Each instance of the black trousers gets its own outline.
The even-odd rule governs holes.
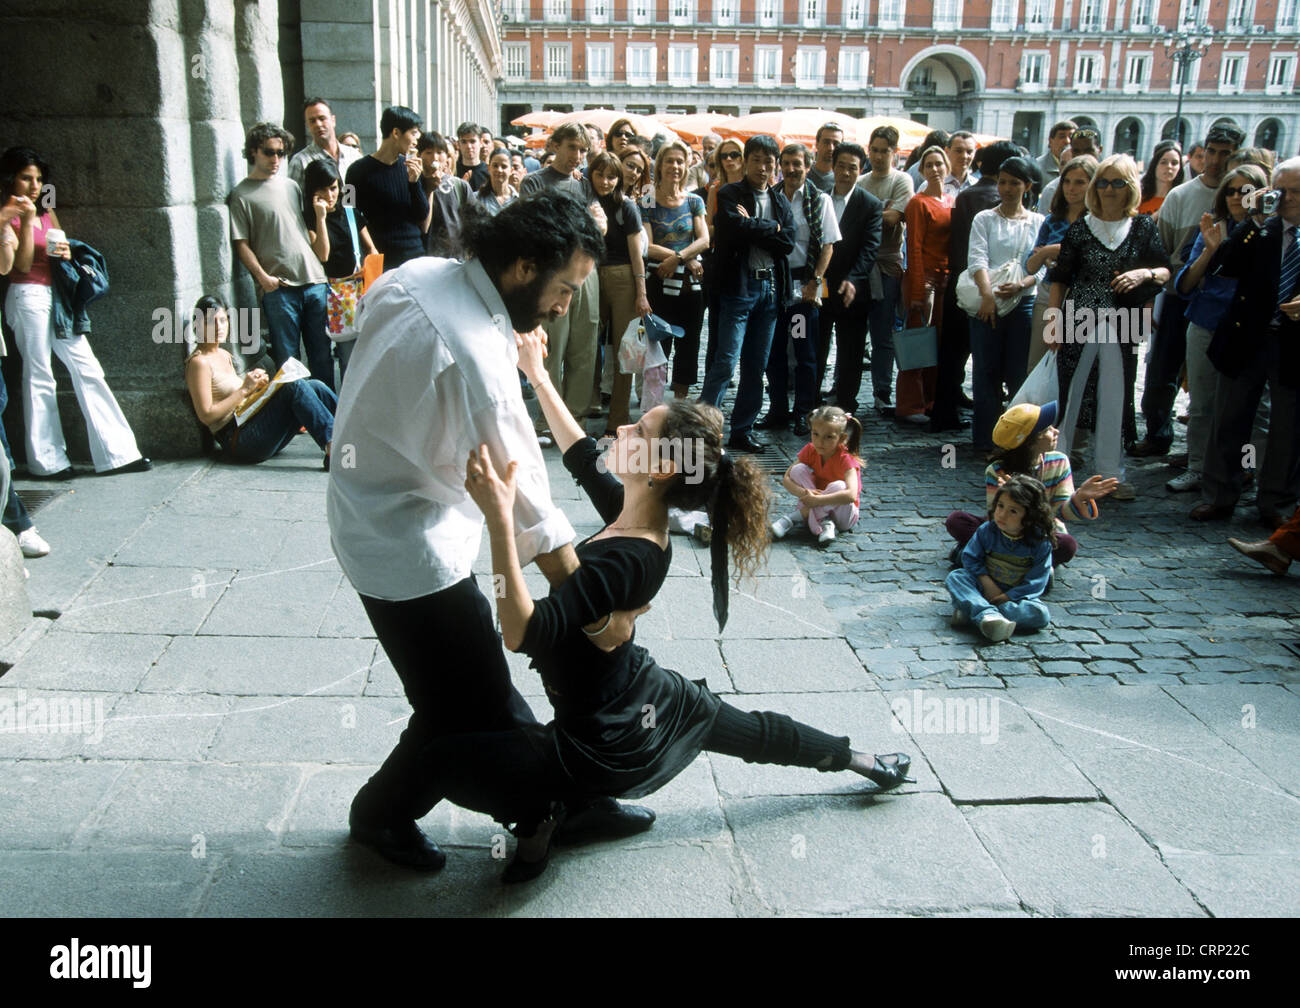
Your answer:
[[[445,736],[504,731],[538,725],[535,716],[512,684],[490,605],[471,576],[442,591],[416,599],[394,602],[360,596],[377,636],[403,684],[413,713],[395,748],[358,796],[359,810],[369,818],[394,824],[417,819],[428,812],[428,776],[438,767],[430,765],[430,743]]]
[[[1185,316],[1188,302],[1166,291],[1160,321],[1148,359],[1141,408],[1145,421],[1146,441],[1167,447],[1174,439],[1172,408],[1177,394],[1179,378],[1186,356],[1186,334],[1188,322]]]
[[[854,413],[857,407],[857,395],[862,382],[864,354],[871,301],[861,293],[847,309],[837,295],[832,294],[819,309],[818,388],[823,380],[833,332],[837,357],[832,396],[833,403],[849,413]]]
[[[581,781],[568,778],[556,757],[549,727],[534,725],[504,731],[445,736],[428,741],[421,756],[425,771],[420,781],[414,812],[419,819],[441,800],[488,815],[505,824],[518,823],[520,835],[529,836],[550,811],[552,801],[580,802],[593,796]],[[848,738],[833,736],[774,712],[743,712],[723,702],[703,750],[739,757],[749,762],[808,767],[828,772],[846,769],[852,757]]]
[[[960,418],[959,407],[964,381],[966,364],[970,356],[969,316],[957,306],[955,277],[944,292],[942,324],[938,337],[938,357],[934,405],[932,413],[932,427],[943,428],[955,426]]]

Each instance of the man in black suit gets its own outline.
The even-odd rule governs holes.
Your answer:
[[[971,224],[976,214],[1000,204],[997,186],[998,171],[1005,160],[1020,155],[1020,148],[1009,141],[998,141],[978,152],[980,181],[958,195],[951,216],[949,263],[950,281],[944,295],[943,322],[938,341],[938,368],[935,397],[930,428],[931,432],[958,430],[970,425],[961,415],[960,406],[969,405],[963,390],[966,364],[970,356],[969,316],[956,305],[956,280],[967,267]]]
[[[745,176],[741,181],[723,186],[718,192],[715,219],[715,275],[719,290],[719,315],[715,355],[705,377],[700,401],[720,408],[738,358],[740,362],[740,380],[731,419],[729,447],[741,451],[757,451],[767,445],[750,434],[762,405],[764,373],[780,308],[790,288],[788,256],[794,248],[795,228],[792,208],[779,188],[768,188],[775,179],[779,149],[773,137],[762,135],[749,138],[745,145]]]
[[[1239,279],[1232,305],[1216,330],[1207,355],[1220,373],[1215,397],[1213,426],[1202,479],[1202,501],[1189,514],[1197,522],[1230,518],[1242,489],[1245,469],[1252,468],[1259,447],[1249,444],[1253,419],[1264,387],[1268,386],[1271,401],[1269,431],[1263,467],[1259,472],[1257,504],[1261,522],[1271,530],[1279,527],[1295,510],[1300,493],[1300,327],[1300,158],[1292,158],[1277,166],[1272,184],[1281,196],[1276,213],[1261,224],[1249,216],[1221,244],[1210,263],[1209,273]]]
[[[836,243],[826,274],[828,296],[821,309],[818,354],[818,389],[824,378],[833,330],[836,338],[837,364],[833,397],[836,404],[849,413],[856,412],[856,398],[862,378],[864,348],[871,304],[869,280],[881,241],[883,202],[856,184],[866,161],[866,153],[858,143],[846,142],[836,145],[832,162],[835,180],[830,194],[834,211],[839,221],[841,240]]]

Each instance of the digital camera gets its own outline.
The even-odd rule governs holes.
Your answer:
[[[1275,213],[1280,195],[1275,189],[1253,189],[1248,192],[1242,192],[1242,205],[1247,212],[1266,216],[1270,216]]]

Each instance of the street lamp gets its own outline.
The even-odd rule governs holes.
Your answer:
[[[1178,66],[1179,76],[1179,86],[1175,125],[1175,137],[1181,148],[1186,149],[1186,142],[1181,114],[1188,68],[1191,63],[1202,58],[1208,50],[1213,41],[1213,29],[1207,25],[1195,27],[1189,30],[1181,29],[1166,36],[1163,43],[1169,58]]]

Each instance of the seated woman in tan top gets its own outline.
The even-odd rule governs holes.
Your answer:
[[[270,380],[264,370],[256,369],[242,376],[236,360],[224,346],[229,334],[228,307],[218,295],[205,295],[195,304],[193,319],[196,347],[186,360],[186,382],[196,414],[212,432],[227,461],[249,464],[261,462],[280,452],[304,427],[325,453],[323,466],[327,471],[337,399],[333,391],[318,380],[305,378],[282,385],[242,427],[235,422],[235,410],[244,400],[265,388]]]

